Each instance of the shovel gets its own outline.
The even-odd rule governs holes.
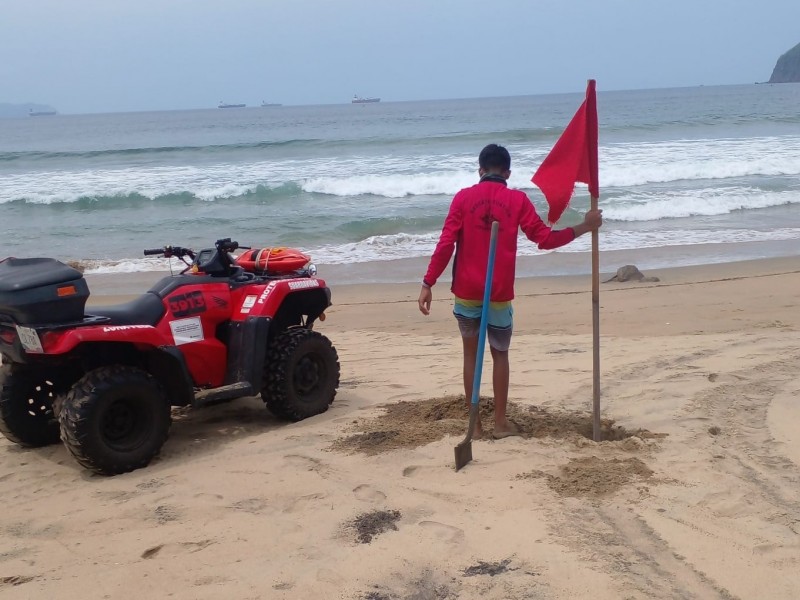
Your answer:
[[[455,470],[458,471],[472,460],[472,435],[475,423],[479,416],[479,407],[480,387],[485,343],[488,323],[488,313],[490,300],[495,256],[499,226],[499,222],[495,221],[492,223],[486,279],[480,322],[478,344],[471,399],[468,430],[465,438],[455,448]]]

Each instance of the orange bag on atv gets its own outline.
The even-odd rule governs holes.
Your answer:
[[[304,267],[310,262],[311,258],[294,248],[280,247],[247,250],[234,261],[248,272],[270,272],[279,273],[295,271]]]

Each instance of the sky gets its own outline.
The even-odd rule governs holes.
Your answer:
[[[785,0],[473,0],[0,0],[0,102],[46,104],[64,113],[112,112],[216,107],[220,101],[258,105],[263,101],[290,104],[347,103],[354,94],[394,101],[557,93],[583,91],[587,78],[596,78],[598,91],[751,83],[768,80],[779,56],[800,42],[800,0]]]

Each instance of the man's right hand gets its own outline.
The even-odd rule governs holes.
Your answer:
[[[584,218],[584,223],[590,231],[598,229],[602,226],[602,209],[594,209],[586,212]]]
[[[432,291],[430,287],[422,286],[419,297],[418,302],[419,310],[426,316],[430,314],[430,310],[432,299]]]
[[[572,227],[576,237],[580,236],[598,229],[602,226],[602,209],[594,209],[586,212],[582,223]]]

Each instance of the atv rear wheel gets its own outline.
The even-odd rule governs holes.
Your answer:
[[[53,405],[57,395],[67,391],[70,382],[56,369],[50,371],[33,369],[13,364],[4,364],[0,369],[0,432],[9,440],[25,447],[39,447],[59,442],[59,426],[53,410]]]
[[[298,421],[325,412],[333,401],[339,384],[340,370],[337,352],[328,338],[317,332],[304,328],[292,328],[278,335],[270,344],[268,348],[264,376],[264,385],[261,395],[270,411],[278,417],[294,421]]]
[[[69,450],[81,465],[95,472],[106,475],[125,473],[145,466],[157,455],[167,438],[171,422],[171,409],[158,382],[148,373],[138,368],[117,365],[99,368],[89,372],[72,387],[61,408],[59,416],[62,439]]]

